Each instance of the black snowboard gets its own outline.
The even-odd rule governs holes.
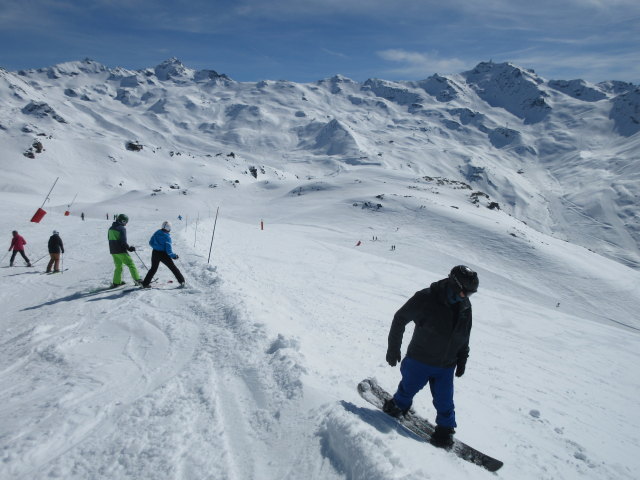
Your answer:
[[[503,462],[493,458],[455,439],[453,445],[445,450],[450,451],[462,459],[483,467],[491,472],[495,472],[503,466]],[[428,420],[424,419],[411,410],[405,416],[397,419],[401,425],[422,439],[429,443],[435,428]],[[358,391],[363,398],[381,410],[385,400],[391,398],[391,395],[387,392],[373,379],[369,378],[364,380],[358,384]]]

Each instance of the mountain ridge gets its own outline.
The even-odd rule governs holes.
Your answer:
[[[138,156],[178,150],[205,160],[214,154],[233,151],[243,159],[236,167],[245,172],[249,164],[266,166],[273,171],[301,174],[300,165],[306,165],[315,177],[364,167],[402,173],[405,183],[423,175],[467,181],[501,205],[503,210],[544,233],[551,233],[636,267],[640,265],[640,235],[638,205],[640,167],[637,156],[640,126],[640,86],[612,80],[595,84],[579,80],[545,80],[532,71],[510,63],[480,62],[474,69],[454,75],[435,74],[421,81],[355,80],[339,75],[305,84],[283,81],[238,82],[213,70],[192,70],[173,57],[154,67],[135,70],[111,68],[89,59],[18,72],[0,71],[0,93],[8,100],[0,109],[0,134],[9,156],[23,154],[38,133],[70,142],[90,138],[96,150],[86,161],[101,165],[105,148],[114,157],[120,156],[127,141],[139,141],[148,148]],[[58,169],[62,160],[39,154],[40,165]],[[45,157],[53,163],[41,164]]]

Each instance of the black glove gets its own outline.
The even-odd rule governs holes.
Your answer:
[[[466,362],[462,362],[458,363],[456,368],[455,375],[456,377],[460,377],[463,376],[464,373],[466,368]]]
[[[401,361],[401,354],[400,350],[392,350],[388,349],[386,356],[386,360],[389,365],[393,367],[399,362]]]
[[[136,251],[136,248],[134,246],[130,246],[129,248],[128,246],[128,251],[132,252]]]
[[[179,259],[179,257],[176,253],[175,256],[172,258],[175,260]]]

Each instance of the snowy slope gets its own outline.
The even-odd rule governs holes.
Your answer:
[[[544,81],[511,65],[479,65],[479,72],[403,83],[374,80],[361,84],[339,76],[308,85],[270,81],[243,85],[213,71],[195,72],[172,60],[156,68],[133,72],[84,61],[28,72],[0,72],[2,162],[0,223],[8,247],[12,228],[24,235],[32,261],[44,255],[51,229],[59,229],[66,246],[64,274],[43,275],[45,258],[34,267],[0,268],[1,331],[0,370],[0,478],[347,479],[489,478],[493,475],[412,438],[359,397],[355,388],[360,379],[373,375],[391,391],[400,375],[383,360],[392,315],[414,292],[445,276],[453,264],[466,263],[480,272],[480,291],[473,299],[475,319],[467,374],[455,382],[459,438],[506,462],[498,477],[523,479],[558,478],[633,479],[640,465],[636,452],[640,443],[637,392],[639,271],[629,267],[637,260],[637,134],[620,135],[608,114],[617,98],[636,88]],[[173,238],[188,288],[176,291],[164,266],[158,272],[163,289],[96,291],[111,282],[112,266],[106,244],[107,214],[127,212],[130,241],[138,247],[140,271],[151,261],[147,240],[165,218],[174,223]],[[58,175],[42,224],[28,221]],[[430,419],[435,415],[427,391],[416,396],[415,408]],[[542,118],[526,106],[539,97],[552,109]],[[21,155],[38,139],[45,149],[31,159]],[[220,207],[211,263],[207,263],[216,209]],[[126,150],[126,142],[141,142],[142,151]]]

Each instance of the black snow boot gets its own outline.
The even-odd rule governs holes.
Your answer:
[[[452,446],[454,442],[453,435],[455,432],[454,428],[450,427],[436,426],[435,430],[431,437],[430,443],[437,447],[444,448],[448,448]]]
[[[393,398],[389,398],[384,402],[382,410],[389,415],[396,418],[399,418],[407,413],[407,411],[403,410],[399,407],[398,407]]]

